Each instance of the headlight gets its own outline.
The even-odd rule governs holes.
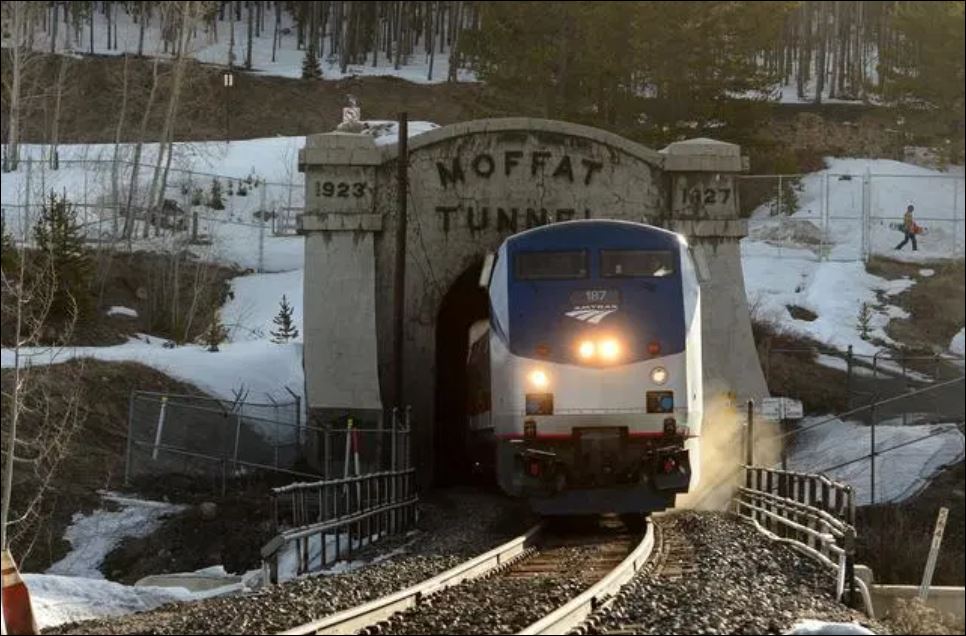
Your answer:
[[[614,361],[620,356],[620,346],[616,339],[606,339],[600,343],[600,354],[602,358],[607,361]]]
[[[667,381],[668,377],[668,373],[666,369],[662,367],[656,367],[650,371],[650,375],[652,382],[658,385],[663,385]]]
[[[540,389],[546,388],[549,384],[549,379],[546,373],[543,370],[537,369],[530,372],[527,377],[531,385]]]
[[[594,355],[596,351],[596,347],[593,341],[587,340],[581,342],[578,348],[578,353],[581,358],[586,360],[591,359]]]

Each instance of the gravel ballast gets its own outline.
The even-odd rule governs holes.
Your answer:
[[[524,506],[499,496],[470,491],[449,491],[436,494],[421,504],[420,532],[408,537],[387,538],[374,545],[367,556],[373,557],[402,548],[402,553],[347,573],[306,577],[280,585],[267,587],[252,593],[168,605],[146,612],[113,618],[93,620],[55,626],[44,633],[83,634],[241,634],[279,632],[391,593],[431,577],[520,534],[535,522]],[[364,558],[361,553],[352,558]]]
[[[782,634],[801,619],[810,618],[836,622],[868,621],[867,617],[846,607],[834,598],[835,580],[830,570],[786,545],[769,539],[747,523],[730,514],[685,511],[658,518],[663,536],[681,532],[692,547],[693,568],[679,578],[665,576],[660,568],[646,569],[623,588],[614,603],[595,614],[584,626],[585,633],[598,634],[613,632],[659,634]],[[881,625],[873,628],[879,634]]]

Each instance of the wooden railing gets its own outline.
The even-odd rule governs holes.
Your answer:
[[[857,580],[854,574],[856,537],[854,492],[849,485],[834,481],[825,476],[772,469],[758,466],[745,466],[745,485],[739,488],[734,500],[735,512],[748,519],[762,530],[783,541],[788,542],[835,570],[837,599],[847,595],[847,602],[853,606],[856,600]],[[868,611],[871,611],[871,604],[864,586],[858,584]]]

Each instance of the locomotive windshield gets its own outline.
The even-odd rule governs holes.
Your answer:
[[[674,273],[674,255],[669,251],[643,250],[601,250],[601,276],[606,277],[665,277]]]
[[[555,251],[521,252],[515,256],[515,272],[517,280],[579,279],[588,277],[588,262],[586,250],[578,251]]]

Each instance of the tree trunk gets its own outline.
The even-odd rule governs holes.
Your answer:
[[[272,63],[276,62],[276,57],[277,47],[280,36],[281,2],[275,2],[275,22],[273,36],[272,59]]]
[[[452,44],[449,59],[449,69],[447,81],[455,83],[458,79],[459,55],[459,43],[462,29],[464,2],[461,0],[456,3],[455,12],[456,10],[455,31],[452,38]]]
[[[113,213],[113,232],[112,237],[116,240],[118,236],[119,224],[119,203],[120,191],[119,174],[120,148],[126,114],[126,110],[128,98],[128,78],[129,56],[125,53],[123,69],[121,101],[117,125],[115,131],[115,138],[111,177]]]
[[[50,49],[50,53],[53,54],[56,49],[56,44],[59,20],[57,8],[57,3],[51,3],[51,26]]]
[[[143,111],[139,129],[138,139],[135,146],[130,182],[127,200],[124,236],[129,242],[129,248],[134,229],[133,208],[135,196],[137,189],[140,163],[147,126],[155,97],[158,84],[158,68],[160,57],[155,55],[152,71],[152,82],[147,101]]]
[[[137,7],[139,27],[138,46],[137,53],[138,57],[143,57],[144,39],[147,19],[144,8],[145,7],[144,3],[139,3]]]
[[[248,0],[246,3],[247,7],[247,44],[245,68],[249,70],[252,68],[252,54],[253,42],[254,26],[253,22],[254,18],[254,9],[252,5],[252,0]]]
[[[12,15],[11,26],[12,38],[10,71],[11,75],[11,81],[9,98],[10,102],[8,122],[8,147],[6,160],[5,171],[12,171],[17,169],[19,161],[19,142],[22,93],[22,86],[24,67],[29,56],[29,50],[25,44],[25,31],[27,27],[28,17],[27,13],[31,3],[23,1],[9,2],[9,9]]]
[[[50,167],[53,169],[59,169],[58,147],[59,139],[59,124],[64,83],[65,83],[68,65],[71,58],[63,55],[60,59],[58,74],[55,89],[55,108],[52,123],[50,158]]]

